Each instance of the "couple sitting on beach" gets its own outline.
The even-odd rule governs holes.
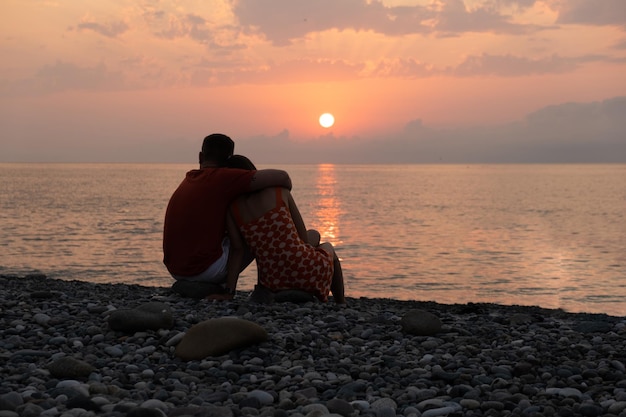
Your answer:
[[[186,295],[217,300],[228,300],[234,297],[239,274],[256,258],[259,287],[274,293],[287,290],[298,290],[311,294],[321,301],[326,301],[331,290],[336,303],[345,303],[342,268],[331,243],[320,243],[319,233],[307,230],[291,194],[291,179],[285,171],[272,169],[257,170],[250,160],[244,156],[234,155],[234,143],[227,135],[213,134],[205,138],[199,155],[200,169],[189,171],[170,199],[166,212],[163,238],[164,264],[176,281],[173,288]]]

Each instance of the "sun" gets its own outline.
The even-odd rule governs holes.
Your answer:
[[[334,124],[335,120],[333,115],[329,113],[323,113],[319,118],[319,122],[322,127],[326,128],[330,128]]]

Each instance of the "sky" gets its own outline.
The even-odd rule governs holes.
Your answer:
[[[53,0],[1,0],[0,11],[0,162],[196,162],[202,137],[217,131],[235,139],[237,151],[260,163],[429,163],[626,162],[626,1],[620,0]],[[321,127],[317,119],[325,111],[334,114],[335,124],[329,128]]]

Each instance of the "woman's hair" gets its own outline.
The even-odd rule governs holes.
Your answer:
[[[226,167],[231,168],[243,169],[248,170],[256,170],[255,166],[250,159],[242,155],[232,155],[226,162]]]

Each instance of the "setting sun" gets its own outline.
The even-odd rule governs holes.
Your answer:
[[[333,126],[335,120],[333,115],[329,113],[323,113],[319,118],[319,122],[322,127],[327,128]]]

